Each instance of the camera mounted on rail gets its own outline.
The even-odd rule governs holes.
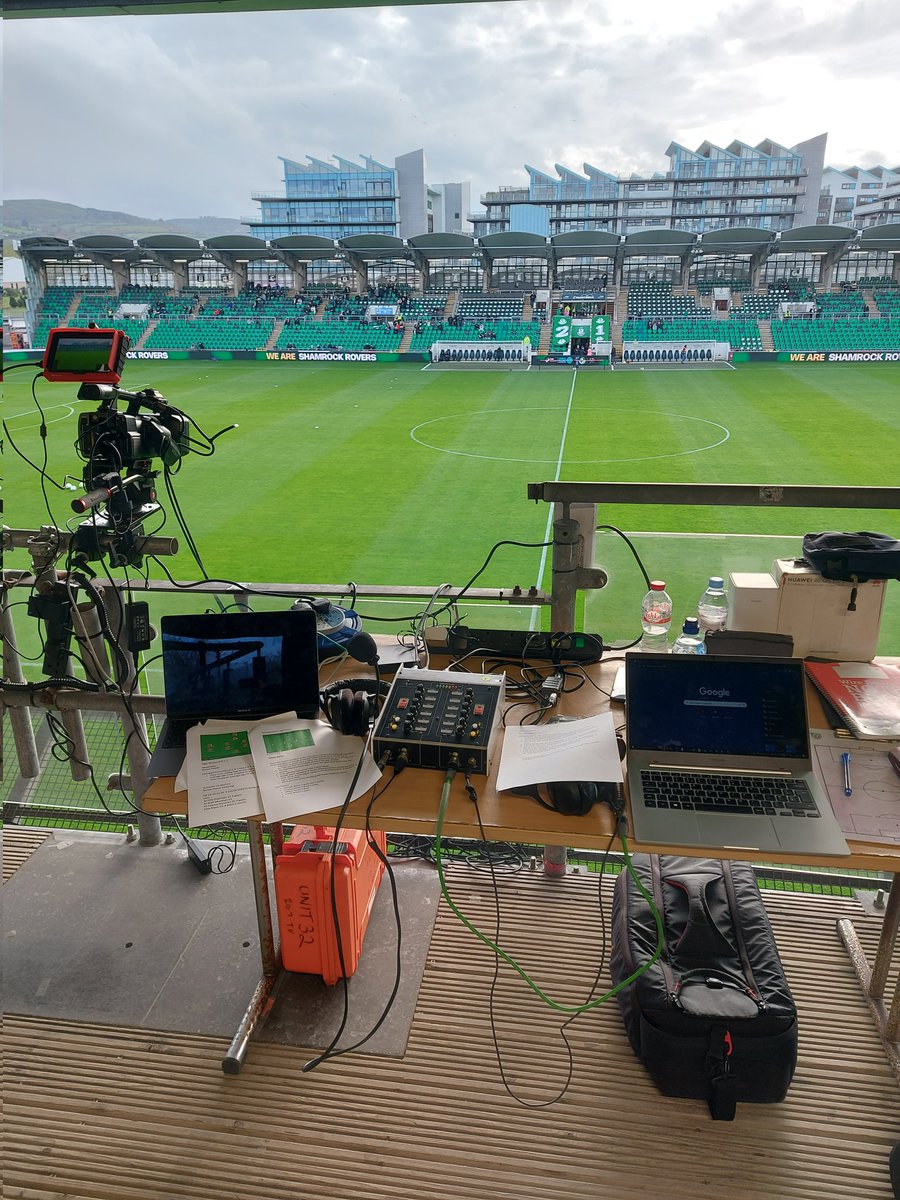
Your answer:
[[[160,509],[154,484],[160,470],[153,470],[153,459],[161,459],[164,469],[175,467],[190,450],[189,421],[185,414],[173,406],[153,387],[132,392],[118,387],[130,340],[121,330],[93,328],[81,329],[62,328],[50,331],[41,370],[48,381],[80,381],[78,399],[97,402],[97,409],[79,415],[76,449],[85,464],[82,475],[85,494],[72,501],[73,512],[92,514],[74,533],[74,553],[82,562],[97,561],[108,555],[111,566],[142,565],[143,522]]]

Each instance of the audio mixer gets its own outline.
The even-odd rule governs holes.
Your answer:
[[[401,666],[395,677],[379,717],[374,736],[374,752],[377,759],[390,750],[395,759],[404,750],[410,766],[444,769],[451,765],[452,755],[457,755],[460,769],[487,775],[495,735],[499,726],[505,686],[505,675],[480,675],[472,673],[421,669]]]

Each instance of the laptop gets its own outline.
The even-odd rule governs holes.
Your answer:
[[[803,659],[633,653],[626,656],[627,772],[634,836],[643,842],[755,853],[765,851],[843,855],[850,853],[825,791],[814,772],[810,749]]]
[[[160,623],[166,718],[147,770],[152,777],[177,775],[185,757],[187,728],[210,718],[252,721],[282,712],[296,712],[300,718],[314,718],[319,710],[317,623],[313,610],[289,611],[237,612],[163,616]]]

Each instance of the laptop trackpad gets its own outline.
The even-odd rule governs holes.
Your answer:
[[[766,818],[759,819],[749,815],[737,817],[724,814],[719,814],[713,817],[697,816],[697,822],[702,844],[730,849],[765,850],[777,850],[781,848],[770,819]]]

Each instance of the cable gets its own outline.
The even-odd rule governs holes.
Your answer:
[[[231,845],[220,843],[209,848],[205,857],[200,856],[196,843],[182,828],[176,816],[172,813],[171,820],[184,841],[188,851],[188,857],[202,873],[224,874],[229,872],[235,864],[238,840],[236,831],[228,829],[224,826],[214,825],[202,828],[198,833],[201,839],[219,835],[215,832],[222,828],[231,840]]]
[[[633,867],[631,856],[621,821],[617,822],[617,830],[622,846],[626,867],[640,893],[653,913],[658,933],[658,942],[653,954],[647,962],[602,995],[582,1005],[566,1005],[555,1000],[546,993],[509,954],[475,926],[461,911],[450,896],[444,875],[441,854],[441,834],[453,780],[459,768],[451,765],[447,770],[441,793],[436,825],[435,844],[435,858],[442,894],[450,909],[474,935],[507,963],[549,1007],[566,1014],[578,1014],[602,1005],[654,965],[665,949],[665,937],[662,919],[653,900],[648,894]]]
[[[96,781],[94,770],[92,764],[81,760],[74,753],[75,743],[58,717],[48,710],[45,715],[53,741],[49,752],[57,762],[71,761],[87,769],[92,786],[105,812],[119,820],[125,817],[139,815],[141,811],[130,802],[127,810],[117,810],[110,808]],[[57,749],[63,752],[63,757],[56,753]],[[127,738],[125,748],[127,751]]]
[[[366,1034],[351,1045],[332,1050],[327,1056],[330,1059],[355,1051],[371,1039],[384,1023],[388,1016],[398,993],[402,975],[402,929],[397,885],[392,866],[388,858],[383,852],[374,837],[370,824],[371,813],[375,802],[381,797],[400,772],[395,771],[391,778],[379,792],[374,790],[366,809],[365,828],[367,842],[386,869],[391,889],[396,936],[396,956],[394,984],[380,1015],[374,1024]]]
[[[536,1102],[527,1100],[518,1095],[510,1085],[503,1061],[495,1020],[495,997],[500,968],[500,956],[495,954],[495,966],[489,994],[489,1020],[493,1045],[500,1075],[504,1088],[515,1101],[525,1108],[538,1109],[550,1107],[560,1101],[566,1094],[570,1086],[574,1069],[574,1058],[572,1048],[565,1031],[581,1014],[575,1013],[560,1025],[558,1032],[565,1046],[568,1061],[565,1081],[557,1093],[551,1099]],[[603,909],[602,882],[609,854],[616,835],[615,831],[611,834],[599,867],[598,884],[598,901],[601,937],[601,947],[597,969],[585,1003],[590,1002],[599,983],[606,961],[606,923]],[[495,925],[494,942],[499,943],[501,928],[501,919],[499,893],[495,873],[491,864],[491,875],[495,905]],[[479,808],[477,794],[469,776],[465,775],[466,790],[472,800],[482,838],[487,840]]]
[[[343,1012],[338,1028],[327,1047],[318,1055],[303,1065],[302,1072],[309,1072],[336,1054],[336,1047],[344,1031],[349,1015],[349,989],[336,894],[335,877],[336,858],[340,832],[366,757],[370,752],[376,721],[373,722],[357,761],[353,776],[336,820],[330,853],[330,893],[331,909],[340,968],[343,993]],[[376,683],[380,682],[379,678],[378,665],[376,660]],[[376,709],[378,694],[376,691]]]

